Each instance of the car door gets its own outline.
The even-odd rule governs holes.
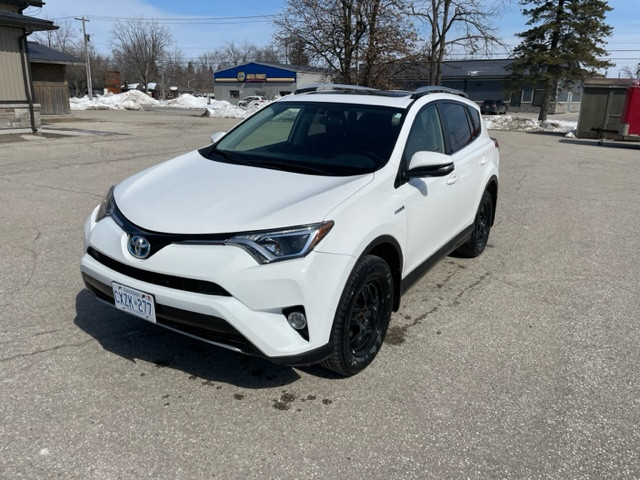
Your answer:
[[[455,167],[456,181],[458,188],[458,202],[456,206],[454,235],[461,232],[473,222],[482,190],[482,170],[488,151],[489,145],[483,146],[481,140],[482,127],[480,117],[474,108],[461,102],[447,101],[440,104],[439,108],[450,151]]]
[[[457,225],[456,216],[458,191],[456,170],[445,176],[426,176],[404,180],[398,187],[404,198],[406,224],[405,253],[405,274],[412,272],[444,246],[454,234]],[[446,150],[445,137],[438,109],[435,103],[430,103],[421,109],[416,116],[407,139],[401,168],[407,169],[412,155],[419,151],[430,151],[445,154]]]

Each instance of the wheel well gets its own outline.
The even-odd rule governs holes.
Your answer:
[[[494,176],[490,181],[486,188],[486,189],[490,194],[492,198],[493,208],[491,223],[491,226],[493,226],[495,218],[496,213],[496,209],[498,194],[498,187],[497,180]]]
[[[385,239],[383,238],[369,247],[364,253],[363,255],[374,255],[383,259],[388,265],[391,271],[393,279],[394,298],[393,301],[393,311],[397,311],[400,305],[401,289],[402,256],[399,245],[392,239]]]

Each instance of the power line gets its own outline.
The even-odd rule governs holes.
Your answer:
[[[95,15],[85,15],[86,18],[96,21],[111,22],[138,20],[152,21],[160,24],[171,25],[208,25],[231,24],[239,24],[262,23],[268,22],[277,17],[277,15],[271,14],[263,15],[230,16],[226,17],[133,17],[117,16]],[[75,17],[60,17],[53,20],[60,20],[69,19]]]

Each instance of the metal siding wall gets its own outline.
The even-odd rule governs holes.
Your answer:
[[[0,101],[11,101],[22,102],[26,101],[22,65],[19,48],[19,38],[22,33],[21,29],[9,28],[0,28]]]

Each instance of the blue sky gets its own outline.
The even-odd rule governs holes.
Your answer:
[[[174,42],[173,48],[180,49],[185,59],[197,58],[201,53],[213,50],[231,41],[240,44],[248,42],[262,46],[270,43],[274,30],[270,17],[283,12],[286,0],[246,0],[240,1],[218,0],[111,0],[107,1],[45,0],[44,8],[29,8],[24,14],[53,19],[59,24],[69,20],[74,28],[81,29],[81,23],[73,19],[82,16],[88,17],[87,30],[97,51],[104,54],[109,54],[110,31],[116,19],[139,16],[151,17],[159,19],[173,19],[165,25],[170,29]],[[610,0],[609,4],[614,9],[607,17],[608,23],[614,27],[614,34],[610,39],[607,47],[616,66],[608,71],[608,76],[616,77],[623,66],[634,66],[640,63],[640,14],[638,8],[640,0]],[[514,34],[527,28],[517,0],[511,0],[496,21],[503,41],[514,47],[518,42]],[[497,51],[495,57],[505,58],[509,53]],[[228,17],[224,20],[214,20],[221,17]],[[197,18],[201,21],[188,20]]]

